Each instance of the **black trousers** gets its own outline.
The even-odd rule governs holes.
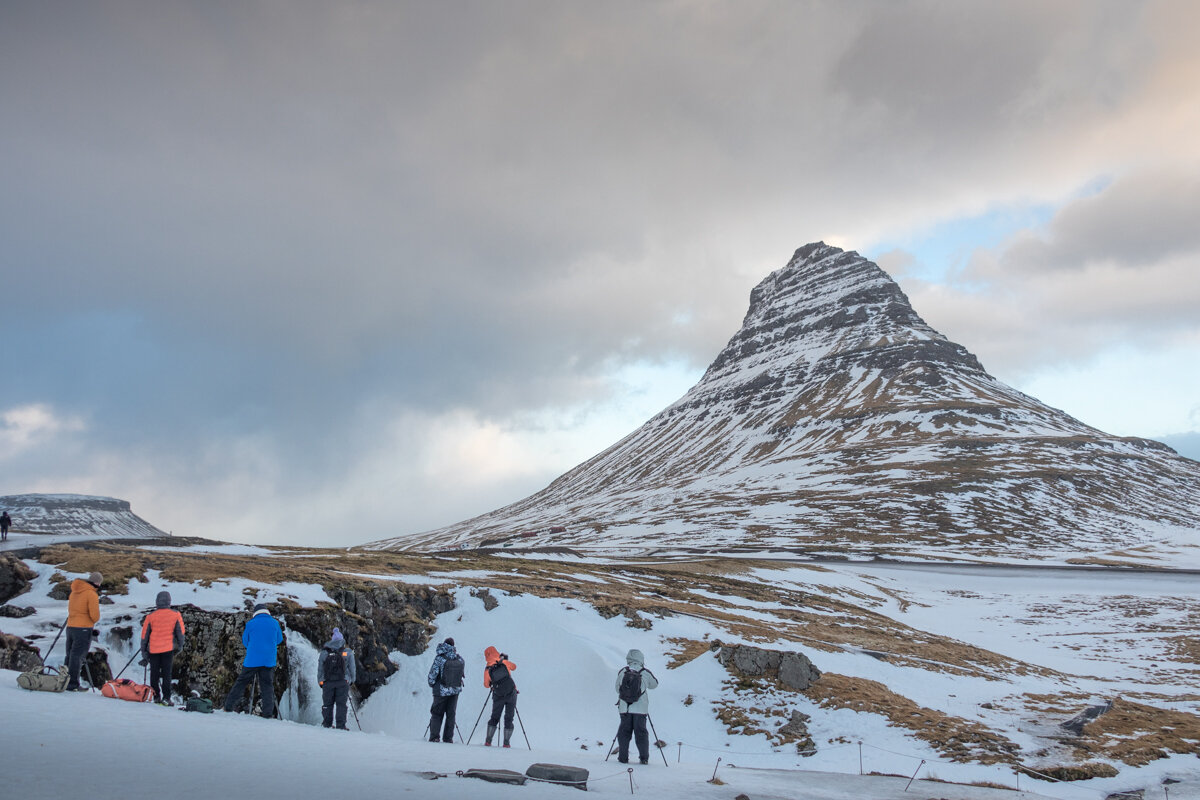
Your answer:
[[[435,694],[430,710],[431,716],[429,727],[430,741],[434,742],[441,741],[452,743],[454,738],[456,710],[459,694],[443,696]],[[442,732],[439,740],[439,731]]]
[[[504,716],[504,727],[511,730],[514,726],[514,718],[517,700],[517,692],[514,691],[502,696],[493,693],[492,700],[493,704],[488,726],[497,726],[503,713]]]
[[[69,678],[66,690],[80,688],[80,673],[87,654],[90,648],[92,637],[92,628],[67,627],[66,633],[67,662]]]
[[[233,687],[225,698],[224,705],[224,711],[232,712],[237,701],[241,699],[248,685],[257,679],[258,688],[261,699],[261,717],[273,717],[275,712],[275,699],[273,689],[273,680],[275,667],[259,666],[261,667],[243,667]]]
[[[161,653],[150,653],[149,658],[149,680],[155,699],[160,701],[169,702],[171,698],[171,685],[174,650]]]
[[[322,690],[322,727],[329,728],[333,726],[336,709],[336,727],[343,730],[347,729],[347,705],[349,693],[349,683],[344,680],[341,681],[325,681]]]
[[[618,749],[618,760],[623,763],[628,761],[629,747],[631,736],[635,739],[640,761],[646,763],[649,759],[649,738],[647,730],[647,714],[623,713],[619,715],[621,720],[617,735]]]

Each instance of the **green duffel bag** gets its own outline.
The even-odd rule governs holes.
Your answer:
[[[68,676],[65,670],[60,671],[57,667],[43,666],[20,674],[17,678],[18,685],[25,689],[35,691],[64,692],[68,680]]]
[[[208,699],[196,697],[191,697],[186,700],[184,710],[190,712],[209,713],[213,713],[213,702]]]

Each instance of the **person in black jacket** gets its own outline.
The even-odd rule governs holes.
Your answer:
[[[318,661],[318,683],[322,690],[322,723],[325,728],[333,727],[336,710],[336,728],[343,730],[347,730],[347,706],[349,695],[349,687],[356,681],[356,664],[353,651],[347,646],[343,634],[335,626],[330,641],[325,643]]]
[[[514,726],[514,717],[516,710],[517,696],[519,692],[510,673],[516,669],[516,665],[509,661],[507,655],[500,653],[494,646],[489,646],[485,651],[486,666],[483,679],[484,687],[491,690],[493,705],[491,716],[488,723],[485,745],[490,747],[503,713],[504,717],[503,747],[509,748]]]

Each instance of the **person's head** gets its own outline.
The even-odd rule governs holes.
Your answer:
[[[260,612],[269,612],[267,604],[261,602],[254,605],[253,612],[256,614]]]
[[[345,640],[344,636],[338,627],[334,627],[331,636],[331,641],[335,643],[340,642],[344,642]]]
[[[97,571],[92,571],[89,575],[86,581],[98,589],[102,586],[103,577],[101,573]]]
[[[158,593],[156,599],[156,607],[160,609],[163,608],[168,608],[171,604],[171,597],[168,591],[165,590]]]
[[[444,641],[444,643],[452,647],[456,646],[455,645],[454,639],[451,637],[447,637]]]

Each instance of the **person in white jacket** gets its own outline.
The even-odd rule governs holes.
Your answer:
[[[630,738],[635,738],[640,763],[646,765],[649,761],[649,736],[647,731],[648,701],[648,691],[657,688],[658,680],[644,665],[643,652],[633,648],[626,654],[627,666],[619,670],[615,685],[618,695],[617,707],[621,717],[617,737],[619,763],[628,763]]]

